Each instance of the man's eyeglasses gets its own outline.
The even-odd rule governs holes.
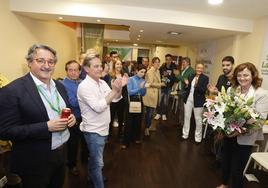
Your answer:
[[[55,66],[56,63],[55,60],[49,59],[48,60],[41,58],[35,58],[37,59],[33,59],[40,65],[45,65],[46,61],[48,65],[51,66]]]

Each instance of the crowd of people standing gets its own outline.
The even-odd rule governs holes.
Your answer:
[[[168,107],[171,90],[175,90],[179,98],[179,124],[182,128],[181,136],[183,141],[188,139],[191,125],[190,121],[193,110],[195,121],[195,141],[198,146],[202,140],[202,114],[206,97],[209,93],[216,94],[222,86],[226,88],[232,87],[239,88],[244,97],[254,97],[256,109],[266,119],[268,111],[268,96],[266,91],[260,88],[261,82],[256,67],[250,63],[239,64],[233,72],[234,59],[230,56],[224,57],[222,61],[223,74],[219,77],[216,87],[209,82],[209,77],[204,74],[205,67],[203,63],[197,62],[192,68],[190,57],[182,57],[180,65],[174,62],[171,54],[165,54],[165,62],[161,65],[159,57],[153,57],[150,63],[148,58],[143,58],[141,63],[123,62],[116,51],[112,51],[102,62],[96,50],[90,49],[80,55],[79,62],[75,60],[68,61],[65,66],[66,78],[61,81],[52,79],[57,59],[57,54],[55,50],[45,45],[33,45],[28,51],[26,58],[28,66],[30,70],[28,74],[14,81],[1,89],[0,106],[0,138],[13,141],[12,164],[12,171],[20,175],[22,179],[23,186],[29,188],[59,188],[63,186],[65,170],[65,150],[67,150],[67,165],[71,174],[78,175],[77,162],[78,151],[81,151],[81,161],[88,162],[88,180],[97,188],[104,188],[104,178],[102,174],[103,163],[103,153],[105,145],[114,134],[114,122],[117,121],[118,125],[116,137],[121,141],[121,149],[126,149],[133,144],[141,144],[143,135],[149,137],[152,131],[157,131],[156,124],[152,123],[153,115],[155,120],[168,121]],[[242,171],[250,154],[252,146],[257,139],[262,139],[261,130],[250,135],[235,134],[230,138],[225,136],[221,142],[217,142],[216,156],[220,156],[223,166],[222,184],[218,188],[226,188],[231,177],[233,188],[243,187],[243,178]],[[70,108],[72,112],[67,118],[61,118],[61,109]],[[136,105],[135,112],[131,110],[134,101]],[[77,149],[81,144],[81,150]]]

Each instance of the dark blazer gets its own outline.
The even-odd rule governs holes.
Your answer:
[[[207,88],[208,82],[209,84],[209,79],[206,75],[202,74],[199,77],[198,81],[194,90],[194,107],[203,107],[203,106],[205,102],[205,95]],[[184,103],[186,103],[190,92],[191,87],[191,83],[195,76],[196,75],[191,75],[189,78],[189,84],[186,88],[186,94],[184,99]]]
[[[29,174],[37,174],[40,172],[45,172],[47,168],[48,157],[51,151],[51,140],[52,134],[48,131],[47,122],[49,119],[47,112],[33,80],[30,74],[28,74],[14,81],[5,87],[1,89],[0,94],[0,139],[7,139],[13,141],[13,147],[11,157],[11,171],[20,174],[18,175]],[[63,85],[59,82],[54,80],[56,84],[57,89],[64,100],[67,106],[69,106],[67,94]]]

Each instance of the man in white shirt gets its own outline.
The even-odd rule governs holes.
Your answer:
[[[106,82],[100,79],[102,74],[102,64],[97,54],[89,54],[85,59],[83,65],[87,74],[86,78],[81,83],[78,88],[78,100],[81,111],[82,118],[82,122],[80,126],[81,131],[84,132],[84,136],[88,146],[89,152],[89,166],[88,173],[89,177],[93,182],[94,186],[98,188],[103,188],[104,186],[102,173],[103,161],[103,152],[106,140],[109,132],[110,114],[110,109],[109,104],[115,99],[119,98],[121,95],[122,86],[127,85],[127,76],[120,79],[116,79],[112,84],[112,90]]]

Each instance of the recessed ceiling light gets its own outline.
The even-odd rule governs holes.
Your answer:
[[[57,18],[60,20],[62,20],[64,18],[60,16],[60,17]]]
[[[144,30],[141,29],[140,32],[142,33]]]
[[[222,3],[224,1],[222,0],[208,0],[208,3],[213,5],[217,5]]]
[[[168,34],[173,35],[180,35],[181,33],[180,32],[170,31],[169,30]]]
[[[141,39],[137,38],[138,41]]]
[[[101,20],[99,19],[97,19],[97,22],[101,22]]]
[[[156,40],[157,43],[162,43],[164,41]]]
[[[141,35],[138,35],[138,37],[141,37]]]
[[[115,40],[115,42],[118,42],[118,40]]]
[[[133,46],[138,46],[138,44],[136,43],[134,43]]]

